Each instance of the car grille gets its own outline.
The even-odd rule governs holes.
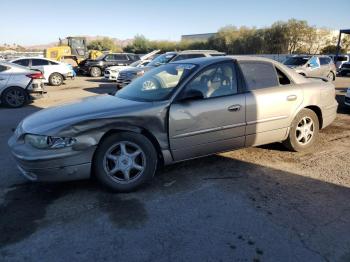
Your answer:
[[[135,78],[136,74],[137,73],[131,72],[122,72],[124,71],[120,72],[118,77],[117,80],[117,85],[118,85],[123,87],[127,85]]]
[[[341,68],[345,68],[350,69],[350,64],[343,64]]]

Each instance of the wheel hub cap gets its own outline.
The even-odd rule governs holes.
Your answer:
[[[137,145],[131,142],[126,141],[124,142],[119,142],[113,145],[106,151],[103,162],[105,173],[115,181],[119,183],[128,183],[134,180],[143,174],[143,172],[146,166],[146,160],[145,155],[141,148]]]
[[[296,130],[296,138],[298,143],[302,145],[306,145],[307,144],[312,140],[314,131],[314,125],[313,120],[309,117],[303,117],[298,124]]]

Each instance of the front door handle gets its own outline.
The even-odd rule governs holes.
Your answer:
[[[228,111],[235,112],[239,111],[241,107],[241,105],[233,105],[228,107]]]
[[[296,95],[290,95],[288,96],[287,97],[287,101],[294,101],[298,98],[297,97]]]

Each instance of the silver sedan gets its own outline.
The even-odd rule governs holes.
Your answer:
[[[100,182],[116,191],[132,191],[152,178],[159,165],[168,165],[176,162],[244,147],[254,146],[281,141],[290,150],[299,151],[311,148],[316,142],[319,130],[326,127],[335,119],[338,104],[335,99],[335,89],[332,83],[323,79],[308,79],[279,63],[268,59],[243,56],[228,57],[219,57],[192,59],[168,64],[154,69],[137,79],[114,95],[101,95],[65,105],[42,110],[28,117],[22,121],[9,141],[9,145],[23,175],[31,180],[52,181],[72,180],[96,176]]]

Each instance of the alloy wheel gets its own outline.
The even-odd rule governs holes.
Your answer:
[[[18,107],[22,105],[25,101],[25,94],[22,92],[18,90],[10,90],[6,95],[5,99],[6,99],[7,104],[13,107]]]
[[[139,146],[134,143],[127,141],[123,141],[112,145],[106,152],[103,159],[103,166],[106,173],[111,178],[115,181],[119,183],[129,183],[137,179],[144,172],[146,165],[146,159],[145,154]]]
[[[304,145],[308,144],[312,139],[314,134],[315,128],[314,122],[313,121],[310,117],[306,116],[302,118],[298,124],[296,130],[296,139],[299,144]]]

